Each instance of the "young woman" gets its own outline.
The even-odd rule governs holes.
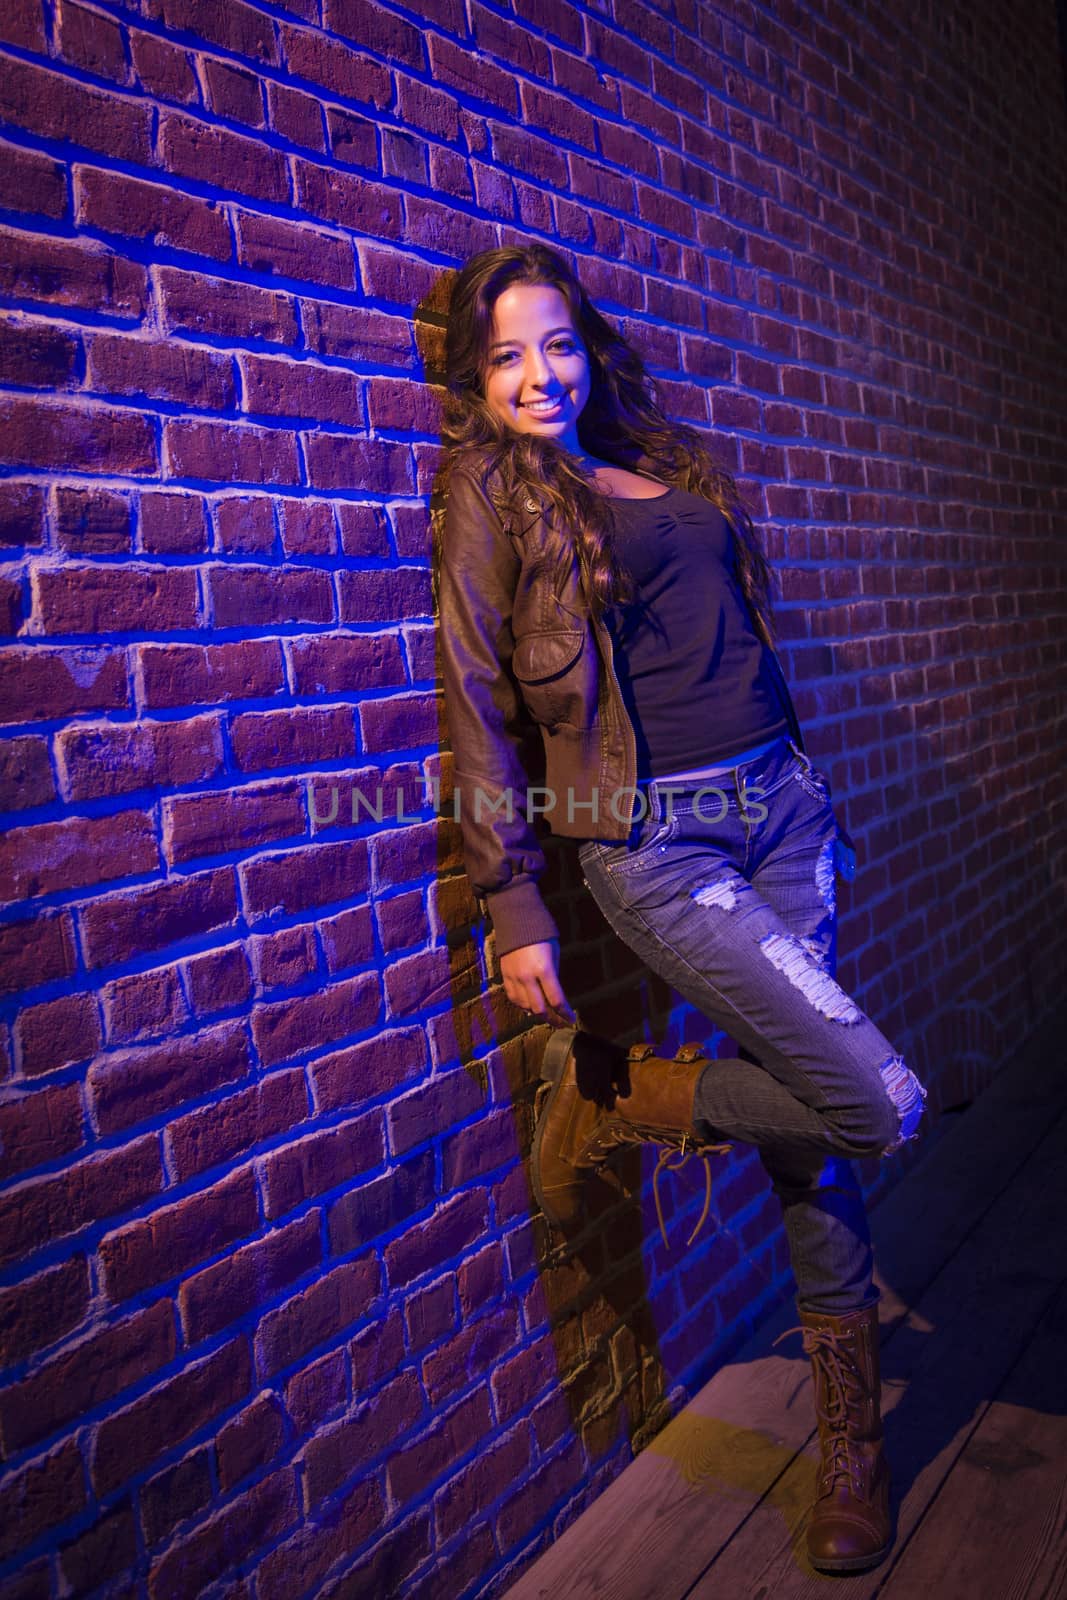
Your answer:
[[[806,1543],[815,1566],[845,1572],[878,1563],[890,1547],[888,1485],[879,1402],[878,1303],[865,1205],[850,1159],[889,1153],[916,1136],[926,1093],[892,1045],[835,982],[835,871],[851,874],[851,845],[832,808],[828,777],[810,762],[774,646],[766,564],[735,486],[691,427],[668,421],[638,354],[598,312],[559,253],[534,245],[481,252],[466,263],[454,286],[446,340],[446,501],[435,521],[435,561],[445,692],[465,865],[475,894],[491,920],[505,993],[523,1011],[552,1022],[532,1165],[536,1194],[549,1222],[566,1229],[582,1221],[582,1194],[616,1144],[644,1142],[706,1154],[736,1140],[754,1143],[783,1209],[805,1346],[813,1361],[822,1466]],[[584,881],[613,930],[645,963],[742,1045],[741,1058],[713,1061],[689,1044],[668,1064],[640,1045],[630,1048],[623,1083],[605,1098],[581,1080],[583,1034],[558,979],[559,931],[537,888],[545,863],[533,822],[541,813],[554,833],[578,839]]]

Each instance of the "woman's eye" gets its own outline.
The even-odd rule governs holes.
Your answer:
[[[574,353],[577,347],[572,340],[556,340],[548,348],[553,351],[560,353]],[[500,355],[494,357],[491,364],[497,367],[510,359],[515,352],[505,352]]]

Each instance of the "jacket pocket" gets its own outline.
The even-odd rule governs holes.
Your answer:
[[[550,726],[562,723],[581,728],[588,726],[589,704],[596,705],[596,675],[591,670],[586,647],[586,632],[582,627],[533,631],[516,640],[512,658],[512,670],[521,687],[525,704],[536,722]]]

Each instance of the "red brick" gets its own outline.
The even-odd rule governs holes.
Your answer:
[[[501,1422],[505,1422],[517,1412],[528,1407],[531,1400],[552,1384],[558,1383],[560,1364],[552,1338],[546,1337],[515,1353],[512,1360],[496,1364],[490,1379],[497,1415]]]
[[[56,1176],[31,1179],[5,1191],[0,1198],[0,1259],[5,1264],[28,1255],[41,1246],[76,1232],[86,1225],[129,1210],[160,1190],[163,1180],[157,1138],[149,1136],[103,1154],[89,1157]]]
[[[56,719],[81,712],[125,708],[129,703],[124,653],[85,646],[55,647],[32,645],[7,647],[0,655],[0,721],[8,723]]]
[[[293,160],[297,207],[310,217],[381,238],[403,239],[404,233],[400,196],[394,189],[351,172],[344,172],[294,155]]]
[[[147,280],[145,269],[91,240],[69,240],[0,227],[0,286],[6,296],[41,304],[55,304],[62,307],[74,306],[124,317],[141,317],[146,308]]]
[[[255,1339],[257,1372],[264,1381],[327,1342],[343,1336],[345,1331],[368,1315],[382,1287],[377,1259],[371,1256],[359,1261],[351,1261],[322,1276],[300,1293],[291,1296],[275,1310],[268,1312],[260,1322]]]
[[[66,210],[66,182],[64,165],[47,155],[11,144],[0,143],[0,204],[5,210],[61,218]]]
[[[378,701],[370,701],[361,706],[358,712],[364,750],[368,753],[379,752],[383,753],[411,749],[434,738],[430,729],[440,714],[434,696],[428,693],[412,693]],[[397,817],[401,821],[414,819]]]
[[[148,418],[98,405],[50,404],[34,399],[0,399],[0,460],[6,465],[136,476],[159,471],[153,426]]]
[[[297,327],[294,304],[290,294],[171,267],[158,267],[157,273],[164,324],[169,333],[186,331],[242,340],[261,340],[288,345],[295,343]]]
[[[99,1058],[88,1070],[87,1080],[94,1116],[102,1134],[116,1132],[243,1078],[250,1068],[245,1030],[236,1022],[228,1022],[211,1029],[179,1037],[157,1046],[113,1051]]]
[[[374,929],[370,906],[354,908],[323,920],[317,925],[329,973],[338,973],[353,967],[371,964],[374,958]]]
[[[378,1032],[374,1038],[320,1058],[310,1065],[309,1070],[314,1093],[315,1109],[320,1113],[344,1109],[387,1094],[421,1077],[427,1069],[427,1053],[425,1039],[420,1030],[389,1029]]]
[[[266,84],[271,127],[284,139],[292,144],[305,147],[321,153],[325,150],[322,110],[320,104],[313,96],[297,90],[286,84],[271,81]]]
[[[26,612],[21,578],[0,574],[0,634],[5,634],[9,637],[20,631],[26,618]]]
[[[270,568],[213,567],[209,572],[212,615],[216,627],[251,626],[277,624],[291,625],[294,621],[328,623],[335,620],[333,591],[328,572],[318,570],[293,568],[286,571]]]
[[[304,1452],[303,1473],[307,1498],[313,1508],[335,1490],[341,1482],[393,1448],[395,1440],[414,1426],[425,1413],[426,1405],[415,1374],[409,1371],[401,1374],[377,1393],[372,1400],[356,1407],[352,1414],[331,1427],[320,1429],[307,1445]]]
[[[61,731],[56,740],[56,752],[64,797],[75,801],[109,795],[118,795],[144,788],[158,789],[207,781],[222,769],[223,757],[220,726],[217,716],[199,716],[176,722],[78,724]]]
[[[391,1149],[396,1154],[403,1154],[414,1146],[455,1126],[484,1107],[484,1094],[474,1075],[462,1068],[434,1078],[411,1093],[394,1100],[387,1109]]]
[[[57,569],[40,568],[32,575],[37,625],[44,632],[69,634],[183,630],[195,628],[199,620],[195,572],[181,569],[90,566],[80,567],[69,564]]]
[[[442,1165],[444,1188],[448,1191],[458,1188],[501,1167],[514,1163],[518,1158],[515,1122],[512,1109],[508,1107],[494,1114],[490,1114],[459,1130],[442,1142]]]
[[[147,553],[198,553],[207,549],[207,531],[204,501],[199,495],[179,492],[147,491],[140,495],[140,546]]]
[[[284,1444],[285,1434],[285,1420],[279,1398],[275,1394],[265,1393],[258,1396],[247,1410],[236,1417],[221,1430],[216,1445],[220,1483],[223,1492],[228,1492],[242,1479],[276,1457]]]
[[[225,353],[199,348],[176,339],[162,340],[121,334],[97,333],[88,337],[88,386],[89,390],[168,401],[202,410],[232,409],[236,398],[232,359]]]
[[[348,289],[355,287],[355,267],[351,242],[343,236],[277,218],[238,211],[236,218],[237,258],[241,265],[258,274],[277,274],[285,278]],[[268,408],[246,403],[245,410],[255,411]],[[341,422],[351,422],[356,412],[350,412]]]
[[[301,794],[295,780],[273,784],[251,785],[238,790],[164,799],[162,804],[163,846],[167,860],[173,864],[238,850],[247,851],[271,842],[303,835],[307,829]]]
[[[187,878],[173,879],[128,892],[100,898],[80,909],[86,964],[94,968],[128,960],[135,955],[148,955],[178,941],[231,925],[237,916],[236,890],[231,868],[221,868]]]
[[[428,587],[429,575],[423,568],[403,567],[380,571],[341,572],[341,602],[342,618],[344,622],[364,621],[381,624],[387,621],[398,621],[431,613],[431,599]]]
[[[432,1548],[432,1533],[430,1513],[425,1510],[415,1512],[400,1525],[382,1537],[370,1552],[356,1562],[347,1564],[344,1577],[331,1587],[328,1600],[362,1600],[366,1596],[381,1596],[391,1592],[407,1595],[411,1574],[426,1563]]]
[[[356,740],[350,710],[346,707],[324,708],[292,707],[284,711],[241,713],[231,720],[231,737],[235,761],[239,771],[253,771],[276,767],[332,762],[356,753]],[[302,813],[304,789],[295,776],[288,787],[298,799]]]
[[[55,526],[58,543],[67,551],[83,554],[125,553],[131,549],[131,520],[129,499],[125,495],[98,488],[84,489],[59,486],[55,493]],[[80,568],[62,568],[77,575]]]
[[[285,1543],[270,1552],[256,1569],[257,1600],[291,1600],[293,1571],[299,1572],[310,1594],[326,1593],[321,1581],[332,1566],[351,1551],[359,1548],[386,1519],[386,1512],[378,1483],[369,1478],[346,1490],[321,1521],[308,1521]],[[368,1595],[384,1595],[384,1590],[375,1588],[364,1592]]]
[[[337,533],[332,506],[329,502],[285,499],[278,502],[279,522],[283,552],[288,557],[304,555],[329,555],[337,553]]]
[[[44,538],[45,491],[43,486],[10,480],[0,484],[0,545],[21,547],[42,545]]]
[[[207,1509],[213,1497],[209,1450],[200,1448],[149,1480],[139,1491],[139,1504],[140,1519],[146,1543],[150,1547],[167,1539],[177,1525]]]
[[[138,1555],[133,1510],[128,1501],[102,1515],[79,1537],[59,1549],[59,1568],[66,1586],[64,1592],[74,1595],[86,1594],[98,1589],[109,1580],[134,1567]],[[129,1576],[131,1590],[135,1579],[131,1569]]]
[[[249,553],[270,553],[274,549],[276,537],[273,497],[266,495],[226,495],[212,502],[216,532],[216,550],[223,554]]]
[[[298,1520],[298,1496],[292,1468],[285,1468],[255,1484],[202,1526],[167,1550],[152,1568],[148,1590],[151,1600],[196,1600],[220,1573],[229,1571],[236,1563],[251,1559],[261,1546],[272,1544]]]
[[[338,507],[342,549],[345,555],[368,557],[376,556],[388,557],[391,553],[387,519],[379,507],[342,504]]]
[[[128,77],[124,48],[124,30],[113,19],[68,0],[57,9],[56,39],[60,58],[96,76],[108,78],[120,84],[125,83]]]
[[[443,1485],[434,1496],[434,1513],[438,1542],[443,1545],[473,1525],[480,1523],[483,1515],[500,1497],[502,1486],[523,1481],[528,1475],[531,1463],[531,1443],[529,1430],[522,1425],[500,1440],[486,1441],[483,1451]]]
[[[6,122],[44,138],[102,151],[111,159],[149,165],[151,161],[152,107],[129,98],[83,84],[64,73],[49,71],[39,65],[7,57],[0,81],[0,116]]]
[[[514,1308],[507,1307],[460,1329],[456,1335],[424,1359],[421,1367],[423,1383],[432,1408],[437,1409],[449,1396],[492,1368],[515,1346],[520,1336],[517,1312]]]
[[[51,823],[40,823],[10,830],[0,841],[0,898],[11,901],[71,888],[87,887],[125,876],[154,871],[160,862],[149,819],[138,811],[128,811],[104,817],[73,818]]]
[[[308,483],[317,490],[349,490],[354,483],[369,493],[409,495],[414,492],[410,476],[410,447],[398,442],[310,432],[305,435]]]
[[[204,422],[190,419],[167,419],[164,424],[164,452],[171,476],[232,483],[296,485],[301,480],[295,438],[290,432],[246,424],[231,424],[218,421]],[[300,577],[305,575],[273,573],[274,577]]]
[[[395,1372],[404,1364],[406,1357],[404,1342],[403,1322],[399,1310],[395,1307],[379,1319],[368,1325],[352,1338],[348,1346],[351,1364],[352,1390],[357,1396],[370,1390],[381,1380]]]
[[[83,1257],[75,1257],[0,1292],[0,1361],[5,1366],[14,1366],[32,1355],[40,1353],[62,1338],[88,1314],[90,1296],[88,1261]]]
[[[6,1181],[17,1174],[53,1161],[79,1148],[84,1142],[83,1115],[79,1085],[71,1083],[31,1091],[5,1100],[0,1106],[0,1178]]]
[[[261,991],[271,988],[295,986],[318,970],[318,958],[313,928],[307,924],[252,936],[251,947],[254,972]]]
[[[260,1308],[300,1278],[321,1265],[320,1214],[313,1211],[294,1222],[232,1252],[222,1260],[185,1280],[178,1295],[184,1336],[189,1344],[199,1343],[245,1315]]]
[[[129,42],[133,67],[141,85],[150,97],[190,104],[199,101],[199,87],[189,53],[170,41],[134,28],[129,28]]]
[[[382,110],[391,103],[393,93],[391,73],[385,63],[374,61],[341,41],[283,21],[280,25],[280,35],[289,76],[305,79],[326,89],[331,99],[341,98],[355,100]]]
[[[244,1340],[233,1340],[199,1363],[191,1363],[175,1376],[122,1410],[112,1411],[99,1423],[93,1445],[90,1473],[94,1491],[99,1496],[107,1495],[148,1466],[157,1456],[170,1449],[249,1394],[252,1376],[248,1346]]]
[[[330,105],[326,108],[327,130],[331,154],[336,162],[365,170],[376,174],[380,167],[376,124],[372,120]]]
[[[271,17],[241,0],[233,0],[223,9],[202,0],[152,0],[144,11],[169,30],[195,33],[200,40],[220,47],[227,52],[258,62],[280,64]]]
[[[165,186],[88,166],[74,165],[75,220],[107,234],[121,234],[129,238],[142,238],[152,245],[181,250],[216,261],[229,261],[234,253],[226,212],[213,200],[200,200]]]
[[[161,108],[157,141],[160,161],[167,172],[211,186],[279,204],[289,204],[289,178],[284,155],[259,141],[170,109]]]
[[[305,419],[316,426],[332,423],[349,427],[360,425],[363,415],[361,397],[363,382],[357,374],[340,368],[333,369],[308,360],[295,361],[242,353],[238,358],[244,378],[244,410],[252,414]]]
[[[168,1364],[174,1357],[177,1346],[172,1307],[166,1301],[158,1301],[151,1308],[85,1337],[57,1358],[35,1369],[31,1377],[5,1389],[0,1397],[0,1430],[6,1451],[15,1452],[42,1439]]]
[[[205,646],[189,644],[139,646],[136,652],[144,703],[150,710],[197,704],[226,704],[246,698],[261,698],[278,692],[286,685],[281,648],[278,640],[249,640]]]
[[[503,1548],[515,1548],[533,1528],[543,1521],[554,1506],[571,1498],[584,1476],[581,1444],[573,1439],[565,1449],[538,1468],[534,1474],[524,1479],[520,1491],[508,1500],[495,1518],[495,1527]]]
[[[141,1220],[123,1226],[101,1239],[98,1249],[103,1272],[102,1288],[115,1305],[177,1276],[256,1231],[258,1224],[257,1194],[251,1167],[244,1167],[201,1192],[188,1195],[168,1206],[160,1207]]]
[[[384,1141],[380,1113],[374,1112],[338,1126],[304,1133],[296,1142],[269,1152],[257,1161],[258,1175],[263,1186],[265,1216],[273,1221],[308,1200],[344,1184],[384,1160]]]
[[[76,956],[72,924],[68,913],[46,914],[37,917],[0,925],[0,991],[5,992],[30,988],[73,974]]]
[[[0,320],[0,380],[5,384],[56,390],[71,387],[76,380],[76,369],[80,348],[78,337],[67,330],[29,319],[19,320]]]
[[[302,1436],[317,1430],[328,1419],[346,1408],[349,1394],[346,1361],[342,1351],[336,1351],[296,1372],[285,1386],[285,1404],[297,1436]]]
[[[209,57],[202,57],[202,69],[208,107],[218,118],[240,122],[250,127],[261,128],[265,125],[261,80],[257,75],[224,61]]]
[[[405,366],[412,358],[412,336],[410,320],[371,308],[304,299],[300,303],[307,347],[320,355],[367,362],[382,362],[392,366]]]
[[[103,986],[100,993],[109,1045],[122,1045],[179,1032],[188,1020],[189,1014],[175,967],[164,967],[123,977]]]
[[[296,914],[312,907],[344,901],[367,892],[369,885],[369,865],[366,841],[348,840],[338,844],[320,844],[238,864],[238,871],[246,913],[254,922],[268,916]]]
[[[429,1271],[440,1267],[484,1236],[487,1225],[487,1203],[484,1193],[472,1190],[441,1205],[420,1226],[391,1241],[383,1250],[383,1259],[391,1287],[395,1289]]]
[[[402,1506],[421,1495],[431,1482],[457,1461],[470,1453],[491,1430],[492,1425],[487,1392],[481,1388],[476,1390],[451,1411],[435,1419],[431,1427],[412,1442],[391,1451],[385,1468],[389,1493]]]
[[[101,1033],[93,995],[62,995],[56,1000],[48,1000],[20,1011],[14,1023],[14,1045],[21,1072],[29,1078],[64,1067],[74,1066],[74,1061],[87,1061],[99,1048]]]
[[[301,1124],[309,1114],[308,1099],[302,1071],[296,1069],[274,1073],[244,1090],[232,1093],[174,1121],[167,1129],[168,1148],[177,1181],[184,1181],[202,1171],[242,1155],[253,1153],[255,1145]]]
[[[350,695],[364,688],[400,686],[406,682],[406,670],[399,638],[396,634],[353,635],[349,632],[317,635],[286,641],[293,667],[295,693],[301,696],[323,694]]]
[[[86,1504],[83,1463],[77,1444],[68,1440],[51,1453],[8,1475],[0,1492],[0,1559],[5,1561],[19,1549],[28,1547],[53,1528],[78,1514]]]
[[[43,53],[47,48],[47,44],[42,13],[33,0],[11,0],[0,13],[0,36],[4,41],[18,45],[30,50]]]
[[[368,1240],[395,1229],[398,1218],[412,1216],[433,1205],[435,1189],[433,1151],[428,1149],[417,1157],[392,1169],[383,1177],[350,1189],[329,1208],[328,1221],[331,1255],[342,1255],[365,1246]]]
[[[242,946],[235,944],[226,948],[207,952],[190,958],[186,963],[186,979],[191,1003],[196,1014],[203,1016],[244,1004],[250,993],[250,974],[247,956]]]
[[[33,736],[13,737],[0,747],[0,810],[9,811],[34,807],[46,804],[56,796],[55,785],[49,761],[47,740]]]
[[[369,973],[312,992],[254,1008],[252,1014],[252,1035],[260,1059],[266,1067],[302,1054],[312,1042],[318,1046],[373,1025],[379,1014],[380,1003],[376,978]]]

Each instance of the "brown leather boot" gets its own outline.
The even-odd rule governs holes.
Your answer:
[[[570,1234],[587,1221],[586,1195],[589,1175],[600,1170],[614,1150],[626,1144],[651,1143],[665,1146],[655,1170],[653,1186],[661,1234],[667,1242],[658,1190],[659,1174],[674,1152],[682,1157],[672,1165],[679,1168],[693,1153],[705,1159],[706,1195],[704,1210],[687,1244],[696,1237],[710,1207],[711,1173],[706,1156],[730,1151],[731,1144],[703,1141],[693,1124],[694,1090],[710,1059],[698,1044],[682,1044],[672,1061],[655,1055],[652,1043],[636,1043],[626,1053],[619,1045],[579,1029],[555,1029],[545,1049],[536,1104],[537,1121],[531,1158],[532,1181],[537,1202],[549,1223]]]
[[[849,1572],[878,1564],[890,1550],[889,1473],[884,1453],[880,1398],[879,1329],[877,1303],[869,1308],[837,1316],[800,1310],[801,1324],[780,1335],[802,1331],[805,1352],[812,1358],[820,1449],[818,1486],[806,1537],[808,1557],[817,1569],[832,1572]]]

